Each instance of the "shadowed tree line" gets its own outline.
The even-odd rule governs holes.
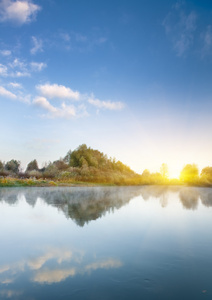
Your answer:
[[[151,173],[146,168],[141,175],[136,173],[123,163],[112,158],[108,158],[105,154],[97,150],[95,150],[83,144],[73,151],[70,150],[65,157],[53,162],[45,163],[44,168],[39,168],[36,158],[28,164],[25,172],[21,171],[21,162],[14,159],[7,162],[0,161],[0,176],[4,177],[25,178],[48,179],[60,182],[74,182],[79,181],[83,182],[115,184],[119,185],[160,184],[182,184],[180,183],[191,185],[212,185],[212,167],[203,168],[200,174],[198,168],[195,164],[187,164],[182,170],[179,179],[168,179],[168,166],[164,163],[161,165],[160,172]]]

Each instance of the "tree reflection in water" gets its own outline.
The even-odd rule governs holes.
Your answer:
[[[142,200],[147,201],[152,198],[159,199],[161,207],[165,207],[168,205],[169,193],[177,193],[179,200],[185,209],[195,210],[198,208],[199,200],[200,198],[202,204],[207,207],[212,207],[212,190],[209,188],[166,186],[139,186],[137,187],[84,187],[34,188],[4,188],[0,190],[0,201],[4,201],[11,205],[15,205],[23,195],[25,197],[26,201],[30,206],[34,207],[38,198],[42,199],[47,204],[54,207],[63,212],[66,217],[72,219],[77,225],[82,226],[91,221],[102,217],[108,212],[113,212],[130,202],[134,198],[138,196],[142,196]]]

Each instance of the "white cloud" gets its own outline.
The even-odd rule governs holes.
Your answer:
[[[192,11],[188,14],[183,10],[181,5],[177,4],[173,8],[171,12],[167,15],[163,22],[163,25],[165,29],[167,35],[170,39],[173,45],[173,47],[177,55],[180,56],[184,55],[189,49],[192,46],[194,38],[194,34],[196,29],[197,14],[196,13]]]
[[[33,100],[33,104],[34,104],[43,108],[49,112],[51,113],[55,113],[57,110],[57,108],[51,105],[49,101],[44,97],[37,97]]]
[[[19,93],[15,94],[6,89],[2,86],[0,86],[0,97],[5,97],[13,100],[17,100],[24,103],[29,104],[31,101],[31,95],[23,95],[23,93],[19,91],[17,92]],[[11,84],[8,85],[12,86]]]
[[[0,21],[3,22],[9,21],[14,22],[20,25],[24,24],[25,23],[29,23],[35,19],[37,12],[42,8],[28,0],[19,0],[15,1],[9,0],[3,0],[0,4]]]
[[[1,85],[0,88],[0,96],[12,99],[17,99],[17,96],[3,87]]]
[[[30,51],[32,55],[33,54],[36,54],[38,52],[43,52],[43,42],[42,40],[37,38],[33,36],[32,37],[33,46]]]
[[[48,114],[46,115],[44,115],[44,117],[51,118],[66,118],[68,119],[76,116],[76,110],[74,106],[68,106],[64,103],[63,102],[60,108],[54,106],[44,97],[37,97],[33,100],[33,104],[42,108],[48,112]]]
[[[11,55],[11,51],[9,50],[1,50],[0,53],[1,55],[6,56],[10,56]]]
[[[38,72],[37,71],[39,72],[43,70],[47,66],[46,63],[40,62],[42,63],[35,62],[31,62],[30,65],[32,69],[32,71]]]
[[[96,108],[101,108],[111,110],[120,110],[124,108],[124,103],[120,102],[104,101],[98,100],[100,99],[89,98],[88,101],[91,105],[98,107]]]
[[[80,96],[80,94],[78,91],[74,91],[69,88],[62,85],[52,84],[47,84],[43,85],[40,85],[36,86],[37,90],[41,93],[41,95],[50,99],[56,98],[65,99],[71,99],[78,100]]]

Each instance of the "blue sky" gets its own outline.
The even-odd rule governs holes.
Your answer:
[[[211,117],[212,105],[211,97],[212,93],[211,77],[212,73],[212,1],[138,1],[60,0],[33,1],[23,0],[0,0],[0,118],[1,136],[0,159],[5,162],[13,158],[21,160],[23,168],[35,157],[41,166],[46,161],[52,161],[64,156],[69,149],[73,150],[79,145],[84,143],[122,161],[136,171],[141,172],[147,168],[151,171],[159,171],[161,164],[165,162],[169,165],[170,175],[177,175],[185,163],[197,163],[200,169],[212,163]]]

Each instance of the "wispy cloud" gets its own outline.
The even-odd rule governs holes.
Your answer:
[[[202,33],[201,37],[203,42],[202,55],[202,57],[204,57],[208,55],[211,55],[212,51],[212,27],[210,24],[206,29],[204,33]]]
[[[97,47],[98,47],[104,44],[108,41],[107,37],[102,33],[94,30],[95,31],[90,32],[90,34],[84,34],[80,32],[73,32],[75,31],[67,32],[63,32],[59,34],[60,38],[64,41],[65,47],[68,50],[74,50],[82,52],[87,51],[91,51]]]
[[[85,107],[89,105],[94,106],[99,109],[108,110],[120,110],[124,108],[124,103],[121,102],[103,101],[95,98],[93,94],[90,96],[86,94],[82,94],[78,91],[74,91],[70,88],[62,85],[54,84],[46,84],[42,85],[35,86],[39,94],[33,101],[34,105],[38,106],[47,111],[47,114],[43,115],[43,117],[54,118],[67,118],[67,119],[75,117],[81,117],[88,116],[87,107]],[[81,104],[77,106],[67,105],[64,101],[68,100],[81,100]],[[51,99],[59,99],[63,100],[62,106],[57,107],[51,103]]]
[[[108,269],[119,268],[123,266],[123,263],[119,259],[111,258],[107,258],[103,260],[95,261],[88,264],[84,264],[83,261],[84,251],[76,250],[72,251],[64,249],[56,248],[52,248],[44,252],[43,255],[29,259],[16,262],[10,265],[6,265],[0,266],[0,272],[3,276],[8,275],[8,271],[10,271],[10,277],[5,277],[1,283],[5,283],[14,282],[15,278],[14,276],[19,272],[25,272],[26,268],[30,268],[33,272],[33,277],[31,277],[31,281],[41,283],[53,283],[60,282],[71,276],[76,276],[74,275],[81,274],[90,273],[97,270],[102,269],[106,270]],[[48,262],[54,259],[56,267],[52,268],[48,268]]]
[[[7,70],[8,70],[7,66],[6,66],[2,64],[0,64],[0,76],[7,76]]]
[[[8,76],[20,78],[21,77],[30,77],[30,73],[26,71],[16,71],[12,73]]]
[[[50,103],[45,97],[39,96],[33,100],[32,104],[36,106],[41,108],[47,112],[46,114],[41,115],[41,117],[54,119],[55,118],[62,118],[67,119],[83,117],[88,116],[87,109],[86,111],[86,107],[83,103],[77,106],[72,105],[68,105],[64,102],[58,107],[55,106]]]
[[[111,259],[106,260],[92,263],[88,265],[83,266],[80,268],[70,268],[62,269],[58,268],[53,270],[41,270],[37,272],[32,280],[35,282],[42,283],[49,283],[49,284],[53,283],[60,282],[71,276],[73,277],[74,276],[78,274],[83,274],[87,272],[90,273],[93,271],[99,270],[100,269],[104,269],[119,268],[123,266],[122,262],[120,260],[116,260],[111,258]]]
[[[11,51],[9,50],[1,50],[0,53],[1,55],[6,56],[10,56],[11,55]]]
[[[39,72],[43,70],[43,69],[47,67],[47,64],[42,62],[38,63],[39,62],[31,62],[30,64],[32,71],[38,72],[37,71]]]
[[[64,85],[52,84],[43,84],[45,85],[40,85],[36,86],[36,88],[41,95],[50,99],[56,98],[63,99],[72,99],[77,100],[80,98],[80,94],[78,91],[74,91],[68,87],[62,86]]]
[[[27,62],[22,60],[18,58],[15,58],[6,65],[0,64],[0,76],[7,77],[19,78],[24,77],[30,77],[32,72],[39,72],[43,70],[43,69],[47,67],[47,64],[43,62]]]
[[[29,77],[30,75],[30,73],[27,67],[27,63],[17,58],[15,58],[12,62],[8,64],[8,67],[12,70],[6,74],[8,75],[6,76],[17,77]]]
[[[32,36],[32,43],[33,45],[30,51],[32,55],[33,54],[34,55],[39,52],[43,52],[43,43],[42,39],[37,38],[34,36]]]
[[[22,89],[22,87],[23,89],[22,84],[15,82],[9,82],[11,83],[7,84],[13,88],[18,89]]]
[[[35,20],[37,13],[41,8],[40,6],[35,4],[28,0],[19,0],[15,1],[9,0],[2,0],[0,4],[0,21],[3,22],[12,22],[17,24],[22,25],[26,23],[30,23],[31,21]]]
[[[67,42],[69,42],[71,39],[70,35],[67,33],[61,33],[60,35],[63,40]]]
[[[8,289],[3,289],[0,291],[0,295],[4,298],[6,298],[10,299],[8,298],[16,299],[20,297],[22,294],[23,296],[23,291],[20,291]]]
[[[67,250],[53,249],[51,249],[44,254],[36,258],[32,259],[28,261],[28,265],[31,269],[36,270],[40,269],[48,260],[52,259],[56,259],[59,264],[63,262],[64,261],[68,261],[70,260],[72,256],[72,252]]]
[[[10,100],[15,100],[28,104],[31,102],[31,95],[28,94],[28,95],[23,94],[21,91],[16,91],[16,95],[15,93],[13,93],[4,87],[2,86],[0,86],[0,97],[7,98],[12,99]],[[14,83],[13,83],[8,84],[12,87],[12,84],[14,88]]]
[[[17,99],[17,96],[13,93],[9,91],[2,86],[0,86],[0,96],[12,99]]]
[[[92,97],[88,99],[88,102],[92,105],[96,107],[101,109],[102,107],[102,109],[115,110],[120,110],[124,108],[124,103],[120,102],[104,101],[94,98],[93,99]]]
[[[194,38],[194,34],[196,29],[197,14],[193,11],[186,13],[182,6],[177,3],[169,13],[166,17],[163,22],[163,25],[165,29],[167,35],[171,41],[173,45],[173,48],[178,56],[183,56],[189,49],[192,46]]]
[[[108,260],[101,261],[92,263],[88,265],[86,265],[85,270],[85,271],[90,272],[94,270],[103,269],[119,268],[119,267],[123,266],[123,263],[119,260],[112,259],[108,259]]]

